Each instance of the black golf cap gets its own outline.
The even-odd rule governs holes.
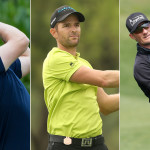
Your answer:
[[[132,14],[127,18],[126,22],[126,26],[129,32],[132,33],[133,33],[141,22],[150,22],[146,16],[142,13],[138,12]]]
[[[80,22],[84,22],[85,20],[85,18],[83,14],[79,12],[76,11],[76,10],[69,6],[65,5],[66,6],[62,6],[56,9],[54,13],[53,13],[51,17],[51,21],[50,24],[51,28],[54,28],[56,24],[57,23],[62,21],[67,18],[70,14],[76,14]]]

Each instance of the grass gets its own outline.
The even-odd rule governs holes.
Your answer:
[[[149,114],[150,112],[149,105],[147,101],[141,97],[137,98],[139,97],[123,96],[122,94],[121,98],[121,102],[120,121],[120,150],[141,150],[141,149],[145,150],[150,148],[149,135],[150,137],[150,129],[149,131],[150,123]]]

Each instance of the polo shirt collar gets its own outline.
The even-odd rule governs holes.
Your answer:
[[[141,46],[137,43],[137,49],[138,53],[145,54],[150,54],[150,49],[146,48],[145,48]]]

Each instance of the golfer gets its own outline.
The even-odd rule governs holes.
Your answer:
[[[126,22],[126,26],[129,32],[130,32],[129,36],[134,40],[137,42],[137,54],[135,59],[134,70],[134,77],[138,84],[141,89],[149,99],[149,103],[150,101],[150,22],[146,16],[143,13],[137,12],[132,14],[127,18]]]
[[[55,10],[51,18],[51,27],[50,31],[51,35],[55,38],[57,43],[57,47],[54,47],[48,54],[43,64],[43,75],[44,93],[46,105],[49,113],[47,123],[47,128],[49,135],[49,139],[48,150],[84,150],[107,150],[102,133],[102,120],[99,113],[100,111],[105,114],[108,114],[115,111],[119,110],[119,94],[107,95],[101,87],[118,87],[119,83],[119,71],[106,71],[94,70],[88,61],[80,57],[80,55],[77,51],[77,46],[79,42],[81,29],[80,26],[80,22],[84,22],[85,18],[81,13],[69,6],[62,6]]]
[[[29,42],[29,40],[25,35],[25,34],[20,31],[16,28],[10,25],[0,22],[0,38],[4,41],[4,45],[0,46],[0,150],[30,150],[30,98],[29,94],[23,84],[20,80],[22,77],[29,73],[30,67],[30,54],[28,46]]]

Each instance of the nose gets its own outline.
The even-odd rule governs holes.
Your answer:
[[[143,34],[147,33],[149,31],[147,29],[143,28]]]
[[[76,32],[77,30],[76,26],[72,26],[71,30],[73,31],[71,32]]]

